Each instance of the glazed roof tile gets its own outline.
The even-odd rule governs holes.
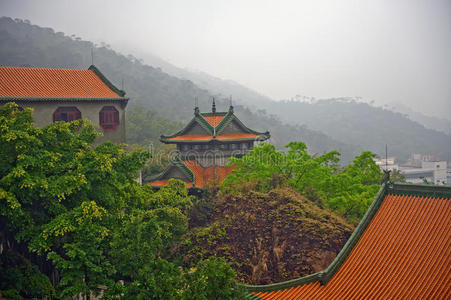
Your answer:
[[[221,122],[224,117],[224,115],[217,115],[207,116],[203,115],[204,119],[208,121],[211,126],[215,127]]]
[[[386,194],[380,207],[344,262],[337,271],[325,285],[317,281],[294,287],[266,292],[254,292],[252,298],[263,299],[451,299],[451,200],[449,196],[437,197],[438,196],[402,195]]]
[[[114,91],[91,69],[86,70],[66,69],[38,68],[12,67],[0,67],[0,97],[33,98],[122,98]]]

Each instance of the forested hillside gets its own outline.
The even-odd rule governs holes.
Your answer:
[[[206,90],[200,88],[188,80],[183,80],[169,75],[156,68],[145,64],[140,60],[130,55],[126,56],[116,52],[107,45],[97,45],[74,36],[68,36],[61,32],[56,32],[50,28],[43,28],[29,23],[31,22],[2,17],[0,21],[0,65],[69,68],[88,68],[92,62],[91,51],[94,57],[94,64],[115,84],[126,91],[131,100],[127,109],[140,105],[144,109],[150,109],[171,121],[178,121],[185,122],[192,117],[195,98],[197,98],[201,111],[208,111],[211,107],[211,99],[213,95]],[[268,115],[262,111],[252,111],[238,103],[234,103],[236,113],[248,126],[261,131],[270,130],[272,137],[272,142],[280,147],[293,140],[301,140],[307,143],[312,153],[322,153],[329,150],[337,150],[341,152],[345,161],[349,161],[361,148],[351,147],[321,133],[311,130],[304,126],[285,125],[276,116]],[[217,103],[218,110],[225,110],[229,104],[229,100],[218,98]],[[163,132],[152,132],[153,128],[144,128],[154,136],[158,136]]]
[[[298,124],[304,124],[311,128],[325,133],[347,144],[358,145],[379,154],[385,154],[385,144],[388,144],[389,154],[402,160],[407,158],[412,153],[422,153],[435,155],[446,161],[451,161],[451,136],[439,131],[426,128],[422,125],[413,121],[403,114],[346,98],[334,99],[320,100],[313,102],[285,101],[267,106],[268,110],[280,117],[283,121]]]
[[[451,120],[439,118],[434,117],[426,115],[420,112],[416,111],[412,109],[407,106],[400,103],[392,103],[387,106],[393,111],[401,113],[405,115],[410,119],[423,125],[427,128],[432,129],[443,132],[451,136]]]

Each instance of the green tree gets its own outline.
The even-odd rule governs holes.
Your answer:
[[[148,153],[142,151],[126,154],[124,146],[106,143],[94,148],[90,145],[98,135],[92,126],[86,120],[78,120],[70,123],[58,122],[42,128],[33,127],[31,108],[20,112],[15,104],[9,103],[0,108],[0,156],[2,162],[0,166],[0,199],[0,214],[6,218],[2,220],[2,228],[6,228],[19,241],[27,244],[29,250],[47,258],[60,272],[60,296],[64,297],[81,293],[87,294],[101,284],[109,284],[108,276],[115,272],[106,256],[110,232],[114,227],[119,212],[126,204],[137,185],[134,181],[140,168],[148,157]]]
[[[313,156],[308,153],[306,145],[301,142],[292,142],[287,145],[287,153],[277,152],[274,146],[264,143],[255,147],[245,156],[241,158],[232,158],[231,163],[235,164],[237,168],[224,180],[222,188],[225,193],[247,186],[242,182],[248,182],[253,184],[252,188],[265,192],[274,187],[285,184],[293,187],[313,201],[320,205],[326,205],[343,215],[351,221],[356,221],[363,216],[376,193],[378,189],[378,185],[382,177],[382,173],[373,160],[374,155],[370,152],[364,152],[345,168],[338,167],[340,153],[334,151],[318,156]]]
[[[26,247],[14,250],[22,253],[34,252],[43,263],[58,271],[56,294],[57,298],[66,298],[80,294],[85,295],[99,292],[99,286],[104,285],[108,287],[105,298],[146,299],[166,299],[181,298],[187,288],[186,279],[179,263],[170,260],[171,252],[187,229],[188,220],[187,215],[193,203],[182,181],[171,180],[168,186],[155,192],[148,186],[141,186],[134,180],[149,156],[147,151],[125,152],[125,146],[106,143],[93,147],[92,143],[98,135],[91,124],[84,120],[69,122],[57,122],[42,128],[33,127],[31,108],[19,111],[14,103],[8,103],[0,108],[0,219],[1,237],[10,237]],[[18,284],[11,290],[0,284],[3,292],[11,297],[40,296],[52,297],[55,293],[49,286],[49,280],[33,266],[29,268],[12,267],[7,262],[8,256],[1,255],[0,267],[17,274]],[[212,277],[210,269],[198,268],[215,280],[233,282],[233,275],[226,265],[217,271],[225,272],[224,276]],[[28,286],[21,284],[25,278],[30,279]],[[128,282],[123,286],[116,283],[120,279]],[[220,293],[233,288],[228,284]]]
[[[186,281],[187,283],[182,295],[181,299],[193,299],[206,300],[215,299],[219,300],[234,299],[244,299],[246,294],[244,289],[233,280],[236,275],[224,258],[211,257],[207,259],[199,262],[193,271],[185,274]]]

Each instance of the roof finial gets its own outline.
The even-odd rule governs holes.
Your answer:
[[[195,97],[195,103],[194,114],[197,115],[199,114],[198,99],[199,98]]]
[[[215,99],[213,96],[212,110],[213,113],[216,113],[216,108]]]
[[[230,96],[230,100],[229,98],[230,102],[229,111],[233,113],[232,97],[232,95],[230,95]]]

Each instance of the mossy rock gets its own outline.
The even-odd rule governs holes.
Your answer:
[[[246,193],[217,195],[216,203],[211,222],[208,226],[190,231],[185,238],[191,241],[180,246],[177,253],[184,253],[184,263],[188,266],[194,264],[198,259],[212,255],[223,255],[231,261],[240,281],[251,284],[265,284],[287,280],[310,274],[327,267],[346,242],[353,230],[354,226],[344,219],[331,211],[320,207],[315,203],[303,197],[296,191],[288,187],[284,187],[271,190],[267,193],[250,191]]]

